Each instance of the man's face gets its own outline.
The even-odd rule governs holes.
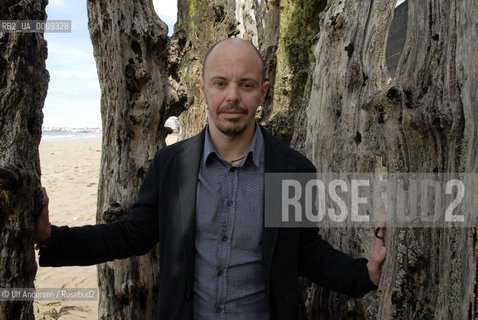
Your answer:
[[[221,43],[215,47],[208,57],[204,75],[200,79],[200,91],[208,106],[208,118],[210,127],[213,126],[225,135],[233,137],[241,134],[248,128],[253,128],[257,108],[263,101],[270,82],[264,82],[262,64],[254,48],[248,43],[231,39]]]

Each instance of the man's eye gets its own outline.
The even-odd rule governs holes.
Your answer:
[[[242,85],[243,87],[249,89],[247,88],[252,88],[253,87],[252,84],[249,83],[245,83]]]
[[[224,86],[224,82],[220,81],[216,82],[215,85],[219,87],[223,87]]]

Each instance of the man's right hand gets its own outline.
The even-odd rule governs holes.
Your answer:
[[[36,221],[34,231],[33,237],[35,242],[40,246],[45,246],[50,238],[51,232],[51,225],[49,221],[49,211],[48,207],[49,201],[45,188],[42,188],[44,205],[42,210]]]

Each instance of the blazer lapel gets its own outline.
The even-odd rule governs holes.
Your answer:
[[[183,149],[178,158],[177,169],[178,178],[177,181],[177,191],[179,195],[180,205],[181,228],[183,237],[183,244],[185,248],[189,266],[187,267],[192,268],[192,260],[194,256],[195,228],[195,221],[197,186],[200,160],[202,153],[204,141],[204,131],[183,143]]]
[[[289,149],[284,147],[281,143],[266,130],[261,127],[265,143],[265,174],[269,173],[292,172],[295,168],[296,164],[288,161]],[[266,267],[266,285],[270,284],[269,283],[270,272],[272,260],[279,231],[279,228],[267,228],[263,227],[263,255],[263,262]]]

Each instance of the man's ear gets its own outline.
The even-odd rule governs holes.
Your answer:
[[[266,95],[270,85],[270,82],[268,81],[264,81],[262,85],[261,92],[261,103],[259,104],[263,104],[265,100]]]
[[[201,95],[204,100],[205,102],[206,100],[204,92],[204,87],[205,85],[204,80],[202,76],[200,76],[199,79],[199,87]]]

